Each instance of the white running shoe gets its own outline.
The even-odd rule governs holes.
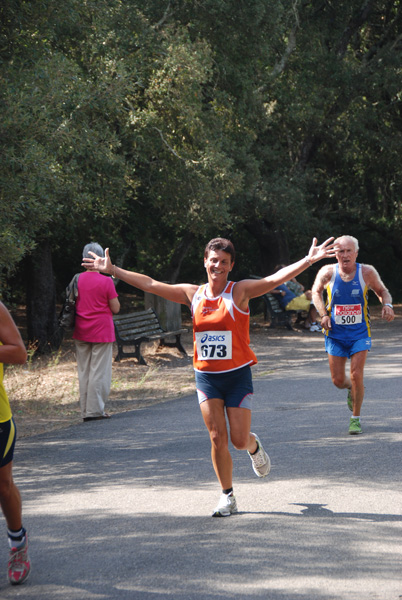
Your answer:
[[[309,329],[310,332],[320,332],[322,331],[322,327],[317,324],[318,323],[313,323]]]
[[[214,517],[226,517],[232,514],[237,512],[237,505],[236,500],[232,491],[228,494],[222,494],[220,498],[219,502],[212,515]]]
[[[271,466],[270,459],[268,455],[265,451],[258,436],[254,433],[251,435],[254,435],[258,446],[258,451],[254,454],[248,453],[252,462],[253,469],[256,475],[261,478],[266,476],[270,472]]]

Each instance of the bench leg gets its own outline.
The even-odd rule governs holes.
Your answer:
[[[166,342],[164,338],[160,339],[158,348],[165,346],[168,347],[177,348],[182,354],[187,355],[187,353],[181,343],[181,335],[179,334],[175,336],[177,341],[173,342]]]
[[[270,323],[269,327],[272,328],[276,328],[276,327],[279,323],[278,319],[276,315],[277,314],[271,314],[270,317]]]
[[[128,353],[124,352],[122,347],[119,347],[117,356],[115,358],[115,362],[120,362],[122,358],[129,358],[133,357],[136,358],[139,364],[147,366],[147,364],[144,358],[141,353],[140,348],[140,344],[135,344],[135,351],[132,353]]]
[[[182,345],[181,342],[181,337],[180,335],[176,335],[176,346],[181,353],[185,355],[187,355],[186,351]]]
[[[144,365],[146,366],[147,364],[141,353],[141,349],[140,348],[141,344],[140,343],[135,345],[135,356],[140,364]]]
[[[119,344],[118,346],[118,352],[115,358],[115,362],[120,362],[121,359],[123,354],[122,349],[122,348]]]
[[[282,318],[280,318],[275,314],[276,315],[271,315],[269,328],[276,328],[277,326],[284,325],[289,330],[294,330],[292,323],[292,319],[291,315],[285,315],[284,314]]]

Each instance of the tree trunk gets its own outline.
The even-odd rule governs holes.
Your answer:
[[[287,242],[282,231],[276,229],[272,224],[265,220],[254,220],[245,224],[246,229],[256,240],[259,246],[261,263],[260,268],[260,273],[253,273],[256,275],[267,276],[274,272],[278,264],[289,264],[289,252]]]
[[[39,353],[45,353],[59,348],[62,338],[62,334],[58,326],[56,310],[56,290],[53,272],[51,247],[47,241],[39,244],[33,253],[26,258],[26,273],[27,323],[28,343],[30,347],[35,347]]]
[[[191,232],[187,232],[182,239],[178,244],[174,250],[172,257],[169,264],[162,275],[162,279],[170,283],[176,283],[178,279],[180,273],[180,269],[183,261],[189,250],[194,240],[194,236]]]

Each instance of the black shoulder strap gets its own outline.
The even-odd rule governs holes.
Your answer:
[[[69,284],[66,289],[66,298],[70,300],[71,301],[75,301],[78,296],[78,282],[79,274],[75,274],[73,278]]]

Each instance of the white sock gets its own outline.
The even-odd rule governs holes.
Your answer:
[[[21,530],[17,531],[12,531],[8,528],[8,535],[9,547],[11,548],[13,547],[18,549],[22,547],[25,543],[25,537],[26,531],[22,526]]]

